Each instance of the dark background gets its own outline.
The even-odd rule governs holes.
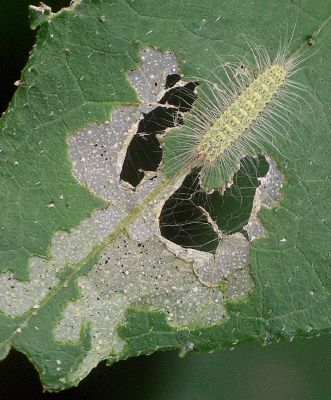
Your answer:
[[[223,400],[331,400],[331,337],[321,337],[312,340],[297,339],[290,343],[281,343],[263,347],[259,344],[250,344],[242,345],[235,349],[211,354],[202,354],[192,353],[182,359],[175,353],[160,353],[147,357],[141,357],[118,363],[110,368],[101,363],[78,387],[55,394],[43,393],[37,373],[24,355],[13,351],[0,365],[0,400],[42,399],[69,400],[143,399],[150,400]],[[28,20],[28,4],[38,4],[37,2],[22,0],[0,0],[0,113],[5,110],[16,88],[13,83],[20,78],[20,72],[27,60],[35,39],[35,32],[30,30]],[[55,11],[69,4],[68,0],[48,0],[47,4]]]

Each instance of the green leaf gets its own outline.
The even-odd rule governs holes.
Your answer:
[[[50,7],[43,3],[40,3],[39,6],[35,6],[31,5],[29,7],[29,11],[30,25],[33,30],[37,28],[43,23],[51,19],[53,15],[53,14]]]
[[[75,385],[104,358],[113,362],[130,356],[178,347],[181,352],[215,350],[254,340],[270,342],[295,336],[312,336],[330,332],[330,200],[331,196],[329,144],[331,103],[329,70],[331,51],[329,42],[331,6],[327,0],[320,0],[318,8],[307,2],[299,6],[289,1],[268,2],[256,0],[253,5],[247,2],[205,1],[82,1],[32,25],[40,26],[36,45],[22,74],[21,84],[1,121],[1,153],[0,288],[0,355],[4,357],[11,346],[25,353],[35,366],[46,390],[59,390]],[[160,171],[143,173],[143,178],[135,190],[119,181],[128,145],[139,128],[142,113],[150,115],[169,91],[166,87],[167,75],[183,74],[178,88],[195,75],[208,80],[219,64],[219,57],[234,55],[250,57],[243,33],[262,42],[270,55],[275,55],[279,41],[295,26],[292,52],[305,44],[311,57],[295,78],[308,88],[308,103],[293,111],[300,117],[294,123],[290,142],[276,137],[278,150],[265,148],[269,171],[254,177],[254,189],[247,193],[250,199],[241,210],[233,188],[233,209],[224,197],[219,207],[203,208],[201,216],[216,234],[217,246],[213,253],[182,247],[160,235],[158,219],[164,204],[181,186],[185,176],[168,178]],[[239,218],[240,229],[234,230],[232,218]],[[245,183],[239,183],[240,197],[245,193]],[[313,38],[315,43],[310,50],[307,38]],[[281,191],[277,185],[283,178],[285,182]],[[228,221],[229,232],[222,232]]]

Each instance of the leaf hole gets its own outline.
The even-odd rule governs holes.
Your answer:
[[[179,87],[172,87],[180,80],[180,76],[176,74],[172,74],[167,77],[165,88],[171,87],[159,101],[160,105],[148,113],[144,114],[139,123],[137,131],[130,142],[122,168],[120,178],[134,187],[137,187],[144,177],[146,171],[156,171],[162,159],[162,150],[157,135],[163,135],[166,129],[183,124],[183,119],[182,114],[190,110],[196,98],[195,91],[197,84],[196,82],[191,82]]]
[[[177,83],[179,82],[181,78],[179,74],[169,74],[166,79],[165,89],[168,89],[172,87]]]
[[[159,220],[160,230],[163,237],[185,248],[191,248],[212,253],[216,251],[219,241],[219,235],[207,218],[207,212],[221,233],[229,235],[239,232],[248,238],[244,227],[247,223],[251,214],[255,192],[260,183],[258,179],[265,176],[270,166],[263,155],[256,158],[244,158],[241,162],[240,170],[234,175],[233,184],[225,189],[224,193],[217,191],[209,194],[199,186],[199,170],[195,170],[187,176],[181,186],[165,203],[161,212]]]

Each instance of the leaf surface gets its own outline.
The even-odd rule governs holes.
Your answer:
[[[21,84],[1,121],[1,192],[0,291],[0,355],[5,356],[11,346],[25,353],[37,368],[44,386],[49,390],[60,390],[76,384],[101,360],[108,359],[110,363],[130,356],[178,347],[181,351],[221,349],[255,339],[268,342],[297,335],[311,336],[330,331],[330,155],[330,61],[331,7],[328,1],[320,1],[318,9],[309,3],[255,1],[253,9],[251,3],[216,1],[109,1],[79,1],[46,20],[39,29],[37,43],[23,72]],[[272,173],[259,180],[271,189],[274,176],[285,176],[285,182],[275,202],[268,202],[262,185],[256,190],[249,223],[263,223],[264,237],[249,241],[240,233],[231,231],[212,253],[184,248],[165,239],[159,232],[158,218],[164,203],[180,188],[183,179],[169,179],[160,172],[146,173],[135,190],[120,182],[120,173],[130,141],[137,131],[142,114],[147,114],[159,107],[169,74],[183,74],[182,84],[194,76],[208,79],[219,63],[219,58],[234,54],[250,57],[243,33],[261,41],[272,56],[276,53],[279,41],[296,24],[292,52],[313,36],[316,43],[311,50],[318,49],[296,77],[310,92],[307,104],[294,112],[301,116],[295,121],[290,143],[277,138],[278,151],[266,148]],[[234,201],[233,210],[225,209],[226,215],[238,216],[238,201]],[[254,209],[259,195],[267,207]],[[205,210],[201,218],[214,229]],[[219,223],[223,217],[214,210],[214,216]]]

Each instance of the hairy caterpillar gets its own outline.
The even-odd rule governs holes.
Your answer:
[[[292,76],[298,71],[298,67],[305,59],[297,52],[288,57],[292,36],[289,41],[280,47],[276,57],[272,60],[263,46],[247,41],[255,63],[228,62],[221,65],[227,79],[226,83],[215,75],[215,82],[203,81],[205,89],[201,90],[200,95],[190,114],[185,119],[185,124],[182,128],[168,134],[164,143],[164,154],[163,169],[168,175],[172,176],[183,170],[191,170],[195,168],[200,168],[200,183],[206,190],[213,190],[221,187],[231,180],[233,175],[239,168],[240,160],[247,156],[256,156],[264,149],[265,144],[275,146],[275,138],[280,135],[284,136],[287,127],[291,125],[289,115],[294,103],[301,97],[297,90],[306,90],[303,86],[292,80]]]

